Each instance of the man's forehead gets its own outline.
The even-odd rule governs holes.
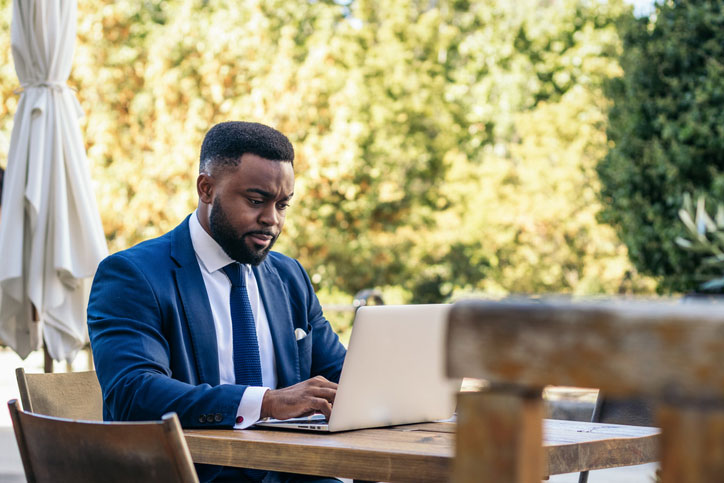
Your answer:
[[[233,182],[242,186],[244,190],[255,189],[262,190],[275,193],[282,189],[288,197],[294,189],[294,172],[292,163],[285,161],[279,161],[267,160],[263,158],[256,157],[247,159],[243,157],[238,166],[224,174]]]

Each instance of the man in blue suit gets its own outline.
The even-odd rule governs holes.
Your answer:
[[[165,412],[176,412],[184,428],[246,428],[265,416],[283,419],[319,412],[329,416],[346,351],[325,318],[306,272],[297,261],[270,250],[281,232],[294,189],[293,148],[287,137],[272,128],[256,123],[228,122],[215,125],[207,134],[202,145],[197,189],[199,200],[197,209],[171,232],[110,256],[99,265],[93,284],[88,309],[88,325],[96,369],[104,396],[104,419],[109,421],[158,420]],[[230,481],[259,481],[265,473],[197,465],[201,480]],[[267,474],[265,481],[311,481],[294,475]]]

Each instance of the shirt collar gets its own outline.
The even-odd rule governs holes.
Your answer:
[[[235,261],[229,257],[220,246],[204,229],[198,220],[197,210],[195,210],[190,217],[189,222],[190,235],[193,247],[202,267],[209,273],[212,273]],[[246,265],[242,264],[242,267],[248,268]]]

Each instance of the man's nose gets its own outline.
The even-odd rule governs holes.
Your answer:
[[[276,207],[274,204],[268,204],[262,212],[260,216],[260,223],[267,226],[274,226],[278,224],[280,219],[280,216]]]

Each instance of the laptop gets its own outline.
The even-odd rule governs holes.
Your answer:
[[[322,415],[284,420],[267,419],[259,422],[256,426],[331,432],[442,420],[452,417],[455,409],[455,396],[461,385],[461,380],[448,379],[444,372],[444,344],[446,336],[447,316],[451,305],[399,305],[362,306],[357,312],[332,411],[328,422]]]

